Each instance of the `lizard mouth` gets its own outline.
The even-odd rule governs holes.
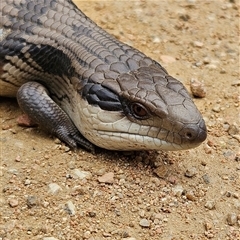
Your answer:
[[[180,131],[179,134],[172,133],[169,131],[161,129],[156,130],[151,127],[149,127],[148,133],[139,131],[133,132],[127,130],[120,130],[122,131],[115,130],[115,131],[108,129],[95,129],[94,131],[96,135],[94,139],[96,145],[100,147],[108,146],[113,150],[165,150],[170,151],[181,150],[185,150],[199,146],[207,137],[207,132],[204,120],[201,120],[199,125],[189,124]],[[156,132],[156,134],[153,133]]]

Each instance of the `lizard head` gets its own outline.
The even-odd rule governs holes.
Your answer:
[[[156,63],[146,67],[141,67],[133,71],[126,73],[119,74],[117,79],[105,79],[101,84],[89,81],[81,89],[81,96],[83,100],[80,107],[79,112],[83,111],[82,120],[86,123],[84,127],[79,126],[81,133],[90,141],[100,147],[113,150],[177,150],[194,148],[201,144],[206,138],[207,134],[206,126],[201,114],[195,105],[186,89],[182,83],[167,74],[166,70]]]

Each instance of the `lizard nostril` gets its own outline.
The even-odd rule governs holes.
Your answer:
[[[197,138],[199,130],[198,126],[192,124],[188,124],[180,133],[185,140],[189,142],[195,141],[196,137]]]
[[[198,124],[188,124],[184,127],[180,133],[187,142],[196,143],[200,143],[204,141],[206,139],[207,135],[207,130],[204,122],[203,120]]]
[[[190,140],[193,138],[193,134],[191,132],[187,132],[185,135],[186,138]]]

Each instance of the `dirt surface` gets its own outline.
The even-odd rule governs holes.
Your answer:
[[[22,113],[15,100],[0,97],[1,145],[1,155],[0,240],[14,240],[41,239],[45,240],[80,239],[160,239],[164,240],[181,239],[240,239],[240,162],[239,103],[240,99],[239,54],[239,14],[240,2],[236,0],[219,0],[143,1],[77,1],[78,6],[92,19],[119,39],[139,49],[162,64],[174,76],[180,80],[190,89],[190,81],[194,79],[202,82],[206,90],[206,98],[193,99],[205,118],[208,129],[208,138],[199,148],[178,152],[152,152],[122,153],[102,151],[94,155],[80,149],[76,152],[70,151],[68,147],[37,128],[24,128],[17,125],[17,119]]]

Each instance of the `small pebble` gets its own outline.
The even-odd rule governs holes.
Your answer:
[[[54,141],[55,144],[61,144],[61,140],[57,138],[55,138]]]
[[[192,201],[196,201],[196,198],[193,193],[189,192],[190,193],[186,193],[186,196],[188,200]]]
[[[239,133],[239,129],[237,125],[236,127],[236,124],[231,124],[230,126],[229,124],[229,128],[228,131],[229,135],[235,135]]]
[[[8,173],[15,174],[13,175],[18,175],[18,173],[19,173],[17,169],[11,168],[12,169],[8,169]]]
[[[18,155],[15,159],[16,162],[20,162],[21,161],[21,157]]]
[[[209,184],[210,182],[209,176],[206,174],[202,176],[203,179],[206,184]]]
[[[114,181],[114,173],[113,172],[110,172],[106,173],[103,175],[99,177],[98,176],[98,181],[101,183],[107,183],[112,184]]]
[[[171,175],[169,176],[168,176],[167,180],[170,182],[168,183],[175,184],[177,183],[177,177],[172,175]]]
[[[211,62],[209,57],[205,57],[203,60],[204,65],[205,64],[209,64]]]
[[[125,239],[129,237],[130,236],[128,232],[125,231],[121,233],[123,239]]]
[[[17,123],[19,126],[26,127],[34,127],[38,125],[30,119],[28,115],[24,114],[22,115],[20,115],[17,119]]]
[[[4,227],[4,232],[10,233],[11,232],[15,229],[16,229],[16,220],[11,220],[7,222],[5,222]],[[4,239],[9,240],[8,238],[2,238],[0,237],[1,240],[6,240]]]
[[[69,200],[66,204],[65,206],[66,208],[65,209],[69,214],[70,215],[72,216],[76,214],[75,207],[73,203],[71,203],[73,202]]]
[[[217,69],[217,65],[215,64],[211,64],[207,65],[207,67],[209,70],[213,70]]]
[[[227,193],[226,191],[224,195],[227,197],[231,197],[232,196],[231,192],[227,191]]]
[[[211,154],[212,153],[212,149],[208,144],[204,144],[204,150],[206,154]]]
[[[160,43],[161,41],[162,40],[158,37],[156,35],[153,39],[153,43]]]
[[[202,66],[202,62],[200,61],[201,62],[196,62],[194,65],[197,67],[201,67]]]
[[[2,130],[7,130],[11,129],[12,125],[2,125]]]
[[[14,134],[18,133],[17,132],[16,130],[12,128],[13,129],[8,129]]]
[[[27,205],[30,209],[31,208],[35,206],[38,205],[38,198],[35,196],[28,196],[27,199]]]
[[[208,139],[207,142],[208,146],[213,147],[214,147],[215,144],[213,143],[215,142],[210,139]]]
[[[204,224],[205,230],[208,231],[212,229],[213,227],[212,223],[207,222],[205,223]]]
[[[229,180],[229,176],[227,175],[223,175],[220,177],[224,180]]]
[[[197,169],[193,167],[188,169],[187,169],[185,173],[185,176],[189,178],[191,178],[195,176],[197,174],[196,170]]]
[[[219,113],[221,110],[221,105],[219,104],[217,104],[213,106],[212,110],[217,113]]]
[[[25,187],[26,186],[31,184],[31,180],[30,179],[26,179],[24,183]]]
[[[179,20],[180,19],[184,21],[189,21],[190,17],[188,14],[182,14],[179,16]]]
[[[68,146],[64,146],[64,150],[65,152],[69,152],[71,150]]]
[[[169,173],[169,168],[165,165],[160,165],[160,166],[155,169],[154,168],[154,172],[159,178],[166,179],[168,177]]]
[[[17,199],[12,198],[11,200],[10,198],[8,202],[11,207],[17,207],[19,203]]]
[[[194,41],[193,44],[194,47],[199,47],[199,48],[203,47],[204,43],[203,45],[203,42],[198,41]]]
[[[143,211],[142,209],[139,213],[140,218],[141,217],[144,217],[145,213],[144,209]]]
[[[206,166],[207,164],[208,163],[204,160],[201,160],[201,164],[202,166]]]
[[[223,68],[221,68],[220,72],[221,74],[225,74],[226,72],[227,71]]]
[[[91,211],[91,212],[88,213],[88,216],[94,218],[92,217],[96,217],[96,213]]]
[[[85,239],[89,239],[91,236],[91,232],[89,231],[85,231],[83,234],[83,238]]]
[[[55,194],[61,190],[63,189],[57,184],[55,183],[51,183],[47,186],[49,187],[49,191],[48,192],[52,194]]]
[[[207,239],[211,239],[214,238],[214,235],[210,229],[209,231],[205,231],[204,234],[207,238]]]
[[[82,179],[87,178],[87,179],[91,178],[92,174],[90,172],[86,171],[82,171],[78,169],[74,169],[73,171],[72,169],[72,174],[70,175],[72,175],[74,179]]]
[[[166,55],[161,55],[160,57],[162,61],[163,62],[167,64],[175,62],[176,60],[174,57]]]
[[[235,213],[231,213],[227,215],[227,221],[228,225],[232,226],[236,224],[237,222],[237,215]]]
[[[181,196],[182,195],[184,190],[182,186],[180,185],[176,185],[176,186],[172,188],[172,190],[175,196]]]
[[[139,225],[143,227],[148,228],[150,227],[150,221],[144,218],[140,220]]]
[[[154,213],[153,219],[156,220],[157,219],[158,220],[162,219],[163,215],[160,213],[156,213],[155,215]]]
[[[113,235],[111,233],[103,232],[102,235],[107,238],[107,237],[111,237]]]
[[[237,199],[239,198],[239,194],[237,193],[233,193],[233,195],[232,196]]]
[[[224,131],[228,132],[227,131],[229,130],[230,126],[228,123],[224,123],[223,126]]]
[[[205,205],[204,206],[208,209],[210,210],[215,209],[215,202],[213,201],[207,201]]]
[[[102,169],[97,170],[96,175],[101,176],[106,173],[106,169],[104,168],[100,168]]]
[[[205,85],[201,82],[195,79],[191,79],[190,84],[190,88],[192,93],[195,97],[204,98],[206,95],[206,90]]]

